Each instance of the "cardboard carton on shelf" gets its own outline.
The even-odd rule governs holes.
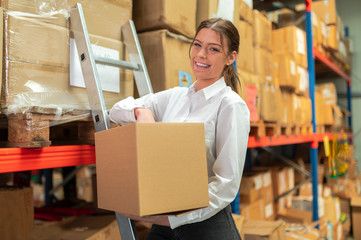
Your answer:
[[[306,40],[306,35],[304,31],[299,28],[295,26],[289,26],[283,28],[272,30],[272,50],[274,54],[283,54],[287,53],[294,57],[297,64],[303,66],[301,67],[307,68],[307,63]]]
[[[261,199],[261,193],[263,186],[263,175],[258,172],[244,172],[242,178],[240,188],[240,202],[243,203],[251,203]]]
[[[265,220],[265,207],[264,200],[262,199],[249,203],[240,203],[241,214],[245,219],[245,221],[254,220]]]
[[[258,122],[260,118],[260,110],[261,112],[260,103],[260,90],[259,77],[254,74],[243,71],[239,69],[237,69],[239,78],[241,83],[240,89],[238,90],[241,95],[241,96],[246,103],[248,108],[249,108],[250,114],[250,121],[253,122]]]
[[[247,22],[243,21],[239,21],[238,29],[240,36],[239,55],[238,53],[237,60],[237,69],[239,69],[252,73],[254,72],[254,58],[253,43],[253,39],[252,26],[247,23]]]
[[[268,51],[272,51],[272,24],[270,20],[267,17],[257,10],[253,10],[253,45],[256,47],[267,49]]]
[[[167,30],[159,30],[155,31],[151,31],[138,34],[138,36],[151,81],[154,92],[157,92],[178,86],[182,86],[189,87],[195,80],[191,69],[189,57],[189,49],[191,45],[191,39],[172,33]]]
[[[134,0],[133,3],[133,17],[136,28],[138,32],[150,31],[154,30],[167,29],[175,33],[183,35],[189,38],[193,38],[196,28],[196,21],[197,1],[189,0],[176,0],[171,3],[165,0],[150,1],[144,0]]]
[[[280,105],[278,104],[273,104],[274,102],[281,103],[281,95],[279,87],[272,84],[266,83],[262,84],[261,85],[261,119],[265,121],[272,122],[279,122],[280,116]]]
[[[245,1],[241,0],[239,6],[239,13],[240,19],[246,22],[252,26],[253,24],[253,12],[252,8],[249,7]]]
[[[209,206],[206,150],[203,123],[134,123],[95,133],[95,146],[96,152],[98,207],[122,213],[141,216],[160,214],[175,214],[174,212],[186,211]]]

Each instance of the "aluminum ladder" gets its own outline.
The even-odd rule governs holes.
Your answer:
[[[70,11],[70,27],[71,33],[75,40],[77,47],[78,54],[85,83],[93,120],[95,125],[95,130],[96,132],[110,129],[110,119],[106,108],[99,77],[98,72],[96,67],[96,63],[115,67],[133,70],[137,88],[140,96],[142,96],[153,92],[147,69],[145,63],[133,21],[131,19],[121,27],[122,39],[126,47],[130,62],[97,57],[93,55],[92,49],[81,4],[77,3]],[[138,238],[135,228],[134,222],[128,218],[115,212],[121,237],[124,240],[134,240]]]

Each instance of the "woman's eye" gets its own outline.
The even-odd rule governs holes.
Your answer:
[[[220,52],[219,49],[215,48],[210,48],[211,51]]]
[[[194,46],[199,47],[200,47],[202,46],[198,43],[194,43]]]

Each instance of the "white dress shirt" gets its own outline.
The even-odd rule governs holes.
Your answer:
[[[224,208],[233,201],[239,189],[244,165],[250,127],[250,115],[246,104],[238,94],[233,91],[226,85],[223,77],[211,85],[196,92],[196,82],[189,88],[177,87],[154,94],[150,94],[137,99],[130,97],[119,102],[114,105],[110,112],[110,117],[112,121],[122,125],[136,121],[134,114],[134,108],[139,107],[144,107],[151,110],[156,122],[203,122],[205,127],[205,137],[207,152],[209,206],[178,217],[170,216],[169,221],[172,229],[185,224],[199,222],[211,217]]]

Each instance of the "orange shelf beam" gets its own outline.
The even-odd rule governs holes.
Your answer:
[[[91,145],[74,145],[69,146],[54,146],[39,148],[32,149],[16,148],[0,148],[0,173],[24,171],[38,169],[56,168],[59,167],[73,166],[91,164],[95,164],[95,147]]]
[[[95,164],[95,147],[92,145],[71,145],[67,146],[53,146],[41,148],[28,149],[20,148],[0,148],[0,173],[24,171],[39,169],[55,168],[62,167],[83,165],[90,164]],[[295,135],[287,136],[283,135],[275,137],[263,137],[259,138],[253,137],[249,137],[248,148],[253,148],[267,146],[271,146],[295,144],[304,143],[323,142],[325,135],[329,136],[329,139],[332,140],[332,134],[309,134],[307,135]]]
[[[343,71],[337,66],[333,63],[316,48],[315,47],[313,48],[314,58],[319,60],[320,61],[334,72],[338,74],[338,75],[344,79],[349,83],[351,82],[351,77]]]

